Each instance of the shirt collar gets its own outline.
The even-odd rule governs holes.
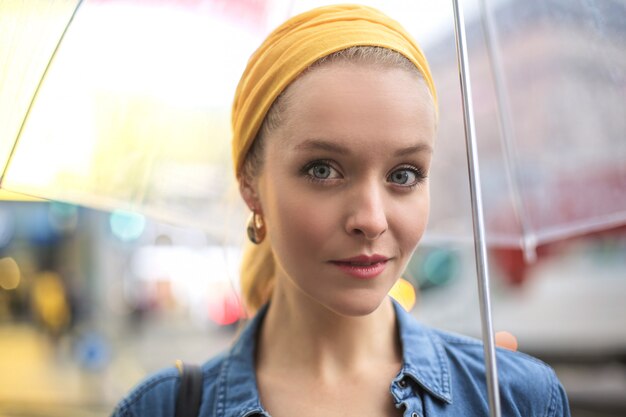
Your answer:
[[[449,365],[441,340],[432,330],[420,324],[398,303],[393,301],[403,354],[403,366],[396,380],[400,380],[407,376],[411,378],[430,394],[448,403],[452,402]]]
[[[267,311],[267,305],[260,309],[253,319],[248,323],[222,363],[217,388],[218,407],[216,415],[228,417],[243,417],[257,414],[268,416],[261,406],[255,371],[255,350],[258,330]],[[394,305],[403,354],[403,365],[393,384],[407,377],[411,378],[428,393],[448,403],[452,402],[448,362],[440,338],[429,329],[420,324],[394,300]]]
[[[267,416],[261,405],[256,378],[255,363],[255,353],[258,331],[267,310],[267,305],[261,308],[244,329],[223,362],[219,378],[217,397],[217,415],[227,417],[238,417],[251,416],[257,414]]]

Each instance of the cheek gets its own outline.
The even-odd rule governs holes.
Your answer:
[[[410,256],[415,249],[423,235],[427,225],[430,208],[430,201],[428,188],[417,195],[415,199],[405,204],[400,204],[396,206],[393,221],[390,225],[395,230],[394,234],[398,240],[404,256]]]
[[[338,221],[337,217],[339,210],[327,199],[320,199],[319,195],[315,195],[294,187],[288,181],[283,182],[275,182],[272,192],[266,200],[270,205],[266,207],[268,228],[273,245],[277,251],[294,255],[305,252],[311,255],[311,250],[320,250],[330,241],[330,237],[338,231]]]

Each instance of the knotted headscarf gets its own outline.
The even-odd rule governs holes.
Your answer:
[[[240,177],[245,158],[273,102],[300,74],[319,59],[335,52],[355,46],[376,46],[394,50],[409,59],[421,73],[437,106],[437,96],[428,64],[421,50],[408,32],[397,22],[376,9],[360,5],[347,4],[319,7],[291,18],[272,32],[250,58],[237,88],[232,110],[232,124],[233,132],[232,153],[236,176]],[[253,312],[269,298],[274,272],[274,261],[271,247],[267,239],[259,245],[246,247],[241,274],[242,291],[248,311]]]

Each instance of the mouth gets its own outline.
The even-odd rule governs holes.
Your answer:
[[[330,263],[334,265],[347,274],[360,279],[372,279],[379,275],[385,270],[387,263],[390,259],[390,258],[380,255],[374,255],[370,256],[366,255],[362,255],[355,257],[330,261]]]
[[[372,255],[359,255],[354,257],[342,259],[334,260],[330,262],[334,263],[351,264],[353,265],[362,266],[370,265],[381,262],[386,262],[391,258],[378,254]]]

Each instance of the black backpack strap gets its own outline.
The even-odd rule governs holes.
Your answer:
[[[185,364],[179,360],[175,363],[181,376],[181,380],[176,401],[175,417],[197,417],[201,402],[203,390],[203,376],[201,366]]]

